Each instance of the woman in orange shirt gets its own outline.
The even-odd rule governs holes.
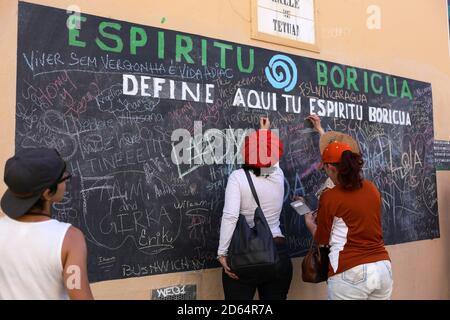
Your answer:
[[[363,178],[361,173],[363,162],[361,155],[352,151],[351,142],[346,143],[339,139],[332,139],[332,134],[321,135],[321,144],[324,148],[322,155],[322,161],[323,169],[336,186],[322,193],[317,214],[305,214],[305,223],[318,244],[330,246],[330,259],[328,285],[328,298],[332,300],[341,299],[390,299],[393,285],[391,265],[389,255],[384,246],[381,224],[381,196],[376,186],[371,182]]]

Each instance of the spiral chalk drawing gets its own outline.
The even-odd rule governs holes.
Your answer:
[[[285,92],[289,92],[293,89],[297,82],[297,67],[292,59],[285,55],[277,54],[271,58],[268,65],[265,69],[265,74],[268,80],[273,87],[277,89],[284,89]]]

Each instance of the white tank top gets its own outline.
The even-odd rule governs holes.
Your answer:
[[[62,247],[66,232],[71,225],[54,220],[50,220],[39,222],[20,222],[5,216],[0,216],[0,300],[6,299],[15,300],[39,300],[43,299],[54,300],[69,299],[68,295],[63,282],[63,268],[61,259]]]

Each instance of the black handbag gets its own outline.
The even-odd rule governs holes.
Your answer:
[[[254,198],[258,206],[255,210],[254,217],[255,226],[251,229],[246,220],[244,215],[240,214],[230,243],[228,260],[231,270],[240,278],[253,278],[259,274],[274,274],[279,257],[273,238],[272,233],[266,219],[260,206],[259,200],[249,172],[245,170],[246,175]]]

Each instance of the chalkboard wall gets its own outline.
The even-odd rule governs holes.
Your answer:
[[[383,228],[385,243],[392,244],[439,237],[438,215],[435,170],[433,166],[433,129],[431,84],[369,70],[272,51],[186,33],[139,25],[111,19],[20,2],[17,61],[16,148],[53,147],[60,151],[73,175],[62,203],[53,205],[54,217],[79,227],[86,236],[89,251],[88,264],[90,281],[96,281],[195,270],[220,266],[215,261],[225,189],[229,174],[238,167],[239,147],[246,129],[257,129],[260,114],[267,114],[283,140],[284,152],[280,165],[285,174],[285,204],[282,216],[282,225],[293,257],[304,255],[311,239],[302,219],[289,208],[291,195],[313,193],[326,178],[317,168],[319,162],[318,135],[304,119],[311,111],[321,115],[324,129],[346,132],[358,140],[365,160],[364,175],[376,183],[383,196]],[[223,156],[212,157],[211,153],[219,139],[224,137]],[[184,141],[177,132],[192,135],[193,139]]]

